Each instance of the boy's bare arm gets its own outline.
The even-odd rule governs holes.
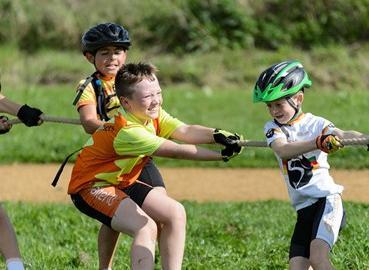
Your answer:
[[[366,136],[368,136],[360,132],[353,130],[347,130],[347,131],[336,128],[335,128],[332,133],[333,134],[337,136],[341,139],[347,139],[360,138]]]
[[[95,132],[103,123],[100,119],[99,121],[96,111],[96,107],[93,105],[88,104],[83,106],[79,108],[79,111],[81,123],[86,133],[91,134]]]
[[[171,138],[178,140],[185,143],[196,144],[205,144],[214,143],[214,138],[213,136],[214,128],[210,128],[198,125],[183,125],[181,126],[175,130],[171,136]]]
[[[8,99],[4,96],[0,94],[0,112],[3,112],[16,116],[21,106],[21,105],[12,101]]]
[[[306,141],[288,142],[284,139],[280,138],[272,142],[271,147],[276,154],[282,159],[288,159],[296,157],[300,155],[317,149],[316,142],[316,140]]]
[[[152,155],[157,156],[171,158],[175,159],[196,160],[206,160],[211,161],[218,160],[222,160],[222,156],[221,153],[214,151],[201,147],[195,145],[187,144],[178,144],[170,140],[166,140]]]

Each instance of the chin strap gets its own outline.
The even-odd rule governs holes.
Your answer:
[[[295,114],[290,118],[292,119],[288,120],[286,124],[283,124],[279,123],[275,118],[274,120],[275,124],[276,122],[278,126],[288,125],[302,114],[301,106],[296,105],[296,104],[292,99],[291,97],[287,97],[286,100],[289,104],[295,111]]]

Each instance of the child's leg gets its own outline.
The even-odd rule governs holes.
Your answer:
[[[163,269],[181,269],[184,251],[186,227],[186,215],[184,207],[178,202],[169,197],[164,193],[156,189],[149,192],[143,204],[142,209],[152,218],[157,222],[162,224],[160,239],[160,250],[162,265]]]
[[[155,246],[157,234],[156,223],[141,209],[130,199],[128,197],[121,202],[111,221],[111,225],[114,230],[122,232],[132,236],[134,238],[131,247],[131,269],[153,269],[154,267]]]
[[[289,270],[308,270],[312,269],[310,266],[310,262],[308,258],[305,258],[300,256],[298,257],[294,257],[290,259],[289,264]]]
[[[99,265],[99,269],[102,270],[110,269],[112,268],[113,258],[117,245],[118,240],[120,233],[111,229],[111,228],[103,224],[102,224],[99,231],[98,240],[98,247]]]
[[[4,256],[5,260],[13,259],[13,261],[17,260],[19,265],[19,262],[23,265],[20,258],[21,258],[20,252],[18,246],[15,233],[11,223],[4,209],[3,209],[0,204],[0,251],[3,256]]]
[[[119,236],[119,232],[117,232],[105,225],[101,225],[99,232],[98,244],[99,264],[99,270],[111,269],[113,261],[114,254],[116,249]],[[151,159],[145,164],[145,165],[139,177],[140,181],[166,194],[165,184],[161,175],[159,171]],[[146,195],[142,194],[137,198],[133,193],[131,198],[141,207]],[[158,238],[159,236],[162,225],[159,223],[157,224],[158,230]],[[127,193],[129,194],[130,189],[127,189]]]
[[[160,221],[156,221],[158,233],[157,237],[158,239],[159,251],[160,249],[160,239],[161,233],[163,226],[163,225]],[[167,192],[165,188],[163,187],[155,187],[153,188],[164,196],[167,196]]]
[[[323,240],[319,239],[315,239],[311,242],[310,253],[310,262],[314,269],[315,270],[335,270],[330,262],[329,256],[330,250],[330,246]]]
[[[134,238],[131,249],[131,269],[154,269],[154,260],[155,242],[157,235],[156,224],[132,199],[128,198],[126,194],[115,186],[107,186],[109,187],[91,188],[82,190],[77,194],[70,194],[74,204],[81,212],[111,227],[113,230],[128,234]]]
[[[330,261],[329,254],[330,256],[330,251],[337,239],[341,226],[344,222],[344,212],[341,197],[339,194],[334,194],[326,197],[320,207],[313,227],[315,228],[313,232],[312,239],[313,239],[310,246],[310,260],[311,264],[315,270],[326,269],[334,269]]]
[[[317,202],[315,204],[297,211],[297,219],[291,241],[289,253],[289,270],[304,270],[311,269],[309,258],[310,256],[310,249],[311,237],[313,229],[314,218],[317,210]]]
[[[166,195],[167,193],[165,185],[164,180],[160,172],[154,163],[152,159],[149,159],[145,165],[138,179],[138,182],[141,182],[153,188],[158,191],[163,193],[163,195]],[[146,192],[140,194],[142,195],[138,196],[136,195],[138,194],[130,194],[128,193],[135,202],[141,207],[149,191]],[[160,237],[161,229],[163,225],[159,222],[157,222],[158,234],[158,239],[160,239]],[[160,247],[160,240],[159,242],[159,249]]]

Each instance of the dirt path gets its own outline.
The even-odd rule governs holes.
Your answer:
[[[169,194],[179,200],[190,200],[202,202],[207,201],[249,201],[273,199],[288,200],[286,189],[283,181],[277,169],[220,169],[198,168],[160,168],[161,172],[165,180]],[[16,164],[12,165],[0,165],[0,177],[1,181],[0,190],[0,201],[9,200],[40,202],[65,202],[69,204],[70,200],[66,193],[67,185],[72,166],[67,165],[59,181],[57,188],[53,188],[50,184],[58,170],[59,164],[49,164],[45,165],[35,164]],[[344,199],[357,202],[369,202],[369,170],[354,171],[346,170],[332,170],[332,174],[336,182],[345,186]]]

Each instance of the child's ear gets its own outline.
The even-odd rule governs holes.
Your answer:
[[[86,59],[92,64],[94,64],[94,57],[95,59],[94,55],[88,52],[85,54]]]
[[[121,96],[119,99],[121,104],[124,108],[129,108],[129,103],[127,98]]]
[[[297,101],[300,105],[301,104],[302,104],[304,99],[304,95],[303,92],[299,92],[301,93],[298,93],[297,97],[296,95]]]

